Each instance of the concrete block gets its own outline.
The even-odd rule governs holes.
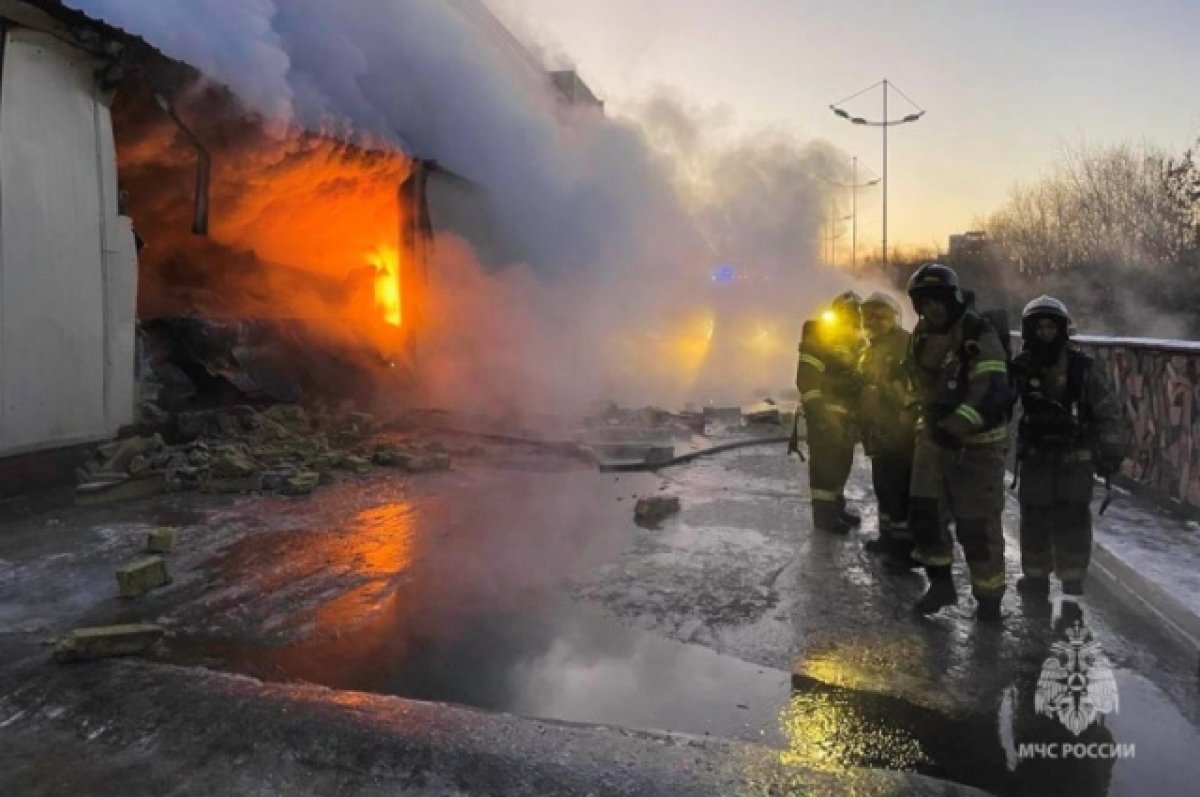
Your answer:
[[[265,491],[275,491],[284,489],[288,481],[297,475],[297,469],[282,467],[264,471],[261,477],[260,484],[261,489]]]
[[[667,423],[671,417],[669,412],[664,409],[653,406],[647,406],[638,411],[637,416],[640,423],[645,426],[654,427],[660,427]]]
[[[257,477],[260,469],[253,460],[241,452],[232,450],[218,451],[212,462],[211,467],[214,476],[223,479],[236,479],[240,478]]]
[[[375,465],[381,467],[401,467],[403,462],[407,459],[407,455],[399,450],[391,448],[379,448],[374,453],[372,460]]]
[[[142,655],[151,650],[164,636],[164,629],[150,623],[74,629],[58,642],[54,654],[55,659],[61,662],[91,660],[121,656]]]
[[[716,408],[716,407],[707,406],[703,408],[703,417],[707,423],[718,423],[727,426],[740,426],[742,419],[741,407]]]
[[[320,454],[316,457],[313,464],[316,470],[323,473],[342,467],[346,456],[343,452],[337,451],[331,451]]]
[[[408,473],[420,473],[447,470],[451,467],[451,459],[448,453],[426,453],[409,456],[402,465]]]
[[[177,537],[175,529],[163,527],[154,530],[149,533],[147,537],[146,552],[154,554],[165,554],[171,552],[175,545]]]
[[[376,423],[375,419],[371,414],[363,412],[351,412],[346,415],[346,420],[356,426],[363,431],[370,431],[376,427]]]
[[[301,471],[287,480],[284,485],[282,490],[285,495],[306,495],[311,494],[322,481],[322,474],[314,471]]]
[[[144,498],[163,493],[166,488],[166,478],[161,474],[154,474],[144,478],[132,478],[121,481],[106,481],[83,483],[75,489],[75,504],[79,506],[95,506]]]
[[[743,406],[740,410],[742,417],[750,424],[779,424],[781,419],[780,409],[774,401],[769,399],[764,400],[750,405]]]
[[[370,461],[364,458],[356,456],[347,456],[342,466],[360,475],[370,474],[373,468]]]
[[[199,488],[201,492],[217,494],[248,493],[260,489],[260,476],[254,475],[249,477],[239,478],[209,478],[200,483]]]
[[[667,518],[679,512],[681,508],[681,503],[679,497],[667,496],[655,496],[639,499],[635,506],[635,521],[639,526],[653,528]]]
[[[646,452],[644,456],[644,463],[648,466],[659,466],[664,465],[674,459],[675,454],[675,450],[674,446],[652,445],[646,448]]]
[[[152,556],[137,561],[123,567],[116,571],[116,576],[119,588],[119,596],[125,598],[137,598],[153,589],[171,583],[171,578],[167,569],[165,560],[160,556]]]

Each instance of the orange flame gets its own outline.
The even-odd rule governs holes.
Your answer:
[[[335,137],[299,131],[269,130],[255,118],[241,113],[229,98],[202,92],[181,113],[211,151],[213,160],[210,238],[190,235],[195,154],[187,142],[152,104],[132,98],[114,107],[122,187],[130,192],[131,216],[148,245],[141,253],[139,312],[143,317],[194,314],[215,318],[267,318],[302,319],[340,338],[370,342],[383,354],[398,349],[401,314],[401,231],[405,212],[398,189],[412,168],[408,157],[382,146],[349,144]]]
[[[375,288],[375,304],[380,310],[385,321],[390,325],[398,327],[402,325],[400,269],[400,256],[398,248],[383,245],[378,247],[368,255],[368,262],[376,269]]]

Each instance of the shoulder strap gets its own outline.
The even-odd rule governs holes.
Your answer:
[[[1084,352],[1074,348],[1068,348],[1066,352],[1068,358],[1067,371],[1067,381],[1063,404],[1067,406],[1078,403],[1081,407],[1081,411],[1085,411],[1087,406],[1086,385],[1088,375],[1093,363],[1093,358]]]
[[[989,324],[988,320],[984,317],[972,311],[965,311],[963,318],[963,325],[964,341],[969,340],[978,341]]]

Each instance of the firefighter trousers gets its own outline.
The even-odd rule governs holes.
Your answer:
[[[828,420],[819,416],[810,420],[807,431],[807,440],[809,448],[809,483],[815,516],[830,511],[831,506],[835,515],[844,503],[844,490],[852,467],[856,434],[853,426],[846,415],[838,415],[835,420]]]
[[[897,451],[895,452],[880,452],[871,458],[872,470],[872,482],[878,506],[879,526],[881,537],[910,538],[907,526],[913,460],[911,451]]]
[[[1075,581],[1084,579],[1089,565],[1092,546],[1092,521],[1090,504],[1094,484],[1092,463],[1086,452],[1078,452],[1063,458],[1026,457],[1021,460],[1021,479],[1018,492],[1020,507],[1020,539],[1022,572],[1027,576],[1044,579],[1054,572],[1062,581]]]
[[[909,525],[916,544],[911,558],[930,568],[947,568],[953,563],[953,540],[943,518],[943,513],[953,520],[955,532],[969,569],[973,593],[977,599],[999,599],[1005,591],[1004,541],[1001,517],[1003,511],[1006,443],[1002,441],[969,445],[957,449],[941,446],[922,428],[918,433],[914,456],[910,501]]]

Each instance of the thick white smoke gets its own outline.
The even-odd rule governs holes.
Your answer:
[[[440,402],[558,406],[606,397],[633,402],[725,401],[746,399],[790,383],[802,316],[841,287],[841,281],[814,268],[829,182],[845,181],[843,158],[826,145],[802,147],[780,136],[751,137],[733,145],[715,146],[701,114],[665,97],[645,106],[636,124],[556,102],[544,73],[474,0],[159,0],[68,0],[81,10],[143,36],[169,54],[194,64],[269,116],[323,129],[346,129],[389,140],[416,156],[430,159],[480,186],[508,251],[520,253],[519,264],[502,270],[480,271],[474,254],[458,242],[441,242],[427,351],[444,366],[431,381]],[[734,266],[735,281],[714,284],[712,274],[723,262]]]

